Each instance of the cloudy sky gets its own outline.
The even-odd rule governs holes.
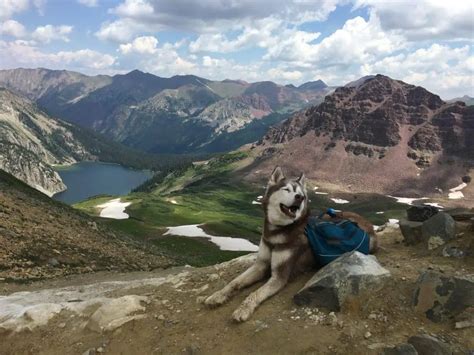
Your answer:
[[[283,84],[321,79],[330,85],[341,85],[364,75],[380,73],[414,84],[421,85],[447,99],[466,94],[474,96],[474,2],[467,0],[353,0],[62,0],[0,0],[0,68],[35,67],[76,70],[88,74],[115,74],[137,69],[161,76],[190,73],[212,79],[243,79],[248,81],[271,80]]]

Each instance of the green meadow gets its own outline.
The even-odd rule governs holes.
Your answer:
[[[246,252],[223,251],[204,238],[192,238],[163,235],[169,226],[201,224],[206,232],[213,235],[245,238],[258,245],[262,230],[263,220],[263,213],[261,205],[251,203],[264,193],[263,187],[245,183],[235,174],[235,169],[248,156],[244,153],[238,152],[227,154],[204,163],[198,164],[178,173],[172,173],[159,180],[153,185],[147,187],[148,191],[137,192],[121,197],[123,201],[133,202],[126,210],[131,218],[124,220],[104,220],[110,227],[126,233],[145,243],[152,243],[177,259],[179,263],[197,266],[209,265],[239,256]],[[372,194],[355,194],[331,193],[327,195],[317,195],[309,188],[310,207],[315,215],[329,207],[357,212],[365,216],[376,225],[382,225],[390,218],[401,218],[408,205],[397,203],[393,198]],[[96,206],[109,200],[114,196],[98,196],[76,204],[75,207],[96,216],[99,211]],[[351,202],[346,204],[336,204],[329,198],[341,198]],[[376,214],[382,210],[385,214]]]

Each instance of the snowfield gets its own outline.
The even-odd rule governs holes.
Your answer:
[[[241,238],[237,238],[217,236],[213,236],[208,234],[197,224],[193,225],[185,225],[172,227],[168,227],[167,232],[163,235],[170,235],[190,237],[201,237],[209,239],[213,243],[217,245],[221,250],[238,251],[258,251],[258,246],[245,239]]]
[[[104,218],[119,219],[128,219],[129,215],[124,212],[126,207],[130,206],[132,202],[121,202],[121,198],[117,198],[100,205],[96,206],[101,209],[100,216]]]

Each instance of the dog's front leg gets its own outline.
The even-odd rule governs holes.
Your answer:
[[[239,290],[249,286],[259,281],[265,277],[270,268],[270,250],[267,244],[262,241],[259,246],[259,250],[256,261],[252,266],[232,281],[222,289],[216,292],[207,298],[204,303],[210,307],[216,307],[225,303]]]
[[[263,302],[284,288],[288,281],[294,264],[294,255],[292,251],[286,250],[281,251],[275,250],[272,253],[271,272],[272,274],[270,279],[262,287],[251,293],[235,311],[232,316],[235,321],[242,322],[248,320],[258,306]]]

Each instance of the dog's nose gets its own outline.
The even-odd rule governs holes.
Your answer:
[[[299,194],[296,194],[294,198],[296,199],[294,200],[301,201],[305,198],[301,195]]]

